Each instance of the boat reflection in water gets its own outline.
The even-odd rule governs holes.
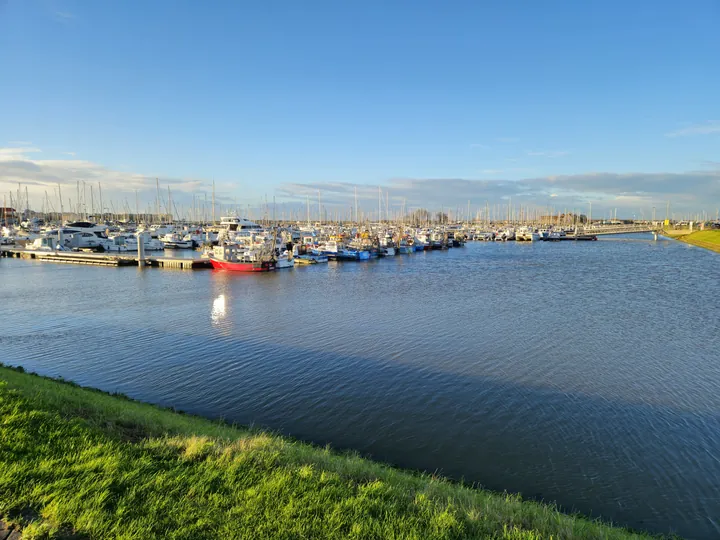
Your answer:
[[[212,309],[210,314],[212,323],[216,325],[222,321],[226,316],[226,298],[223,293],[213,300]]]

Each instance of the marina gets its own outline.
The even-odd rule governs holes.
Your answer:
[[[11,227],[6,222],[1,231],[0,256],[36,259],[47,262],[101,266],[133,266],[175,269],[208,269],[247,272],[264,272],[331,261],[359,261],[404,255],[427,250],[442,250],[461,247],[468,241],[519,242],[597,241],[598,235],[621,234],[652,231],[657,240],[658,223],[627,224],[620,227],[600,224],[582,225],[575,224],[571,227],[500,223],[479,225],[467,223],[415,226],[398,223],[330,223],[324,224],[279,223],[263,225],[239,216],[221,217],[220,225],[175,223],[145,224],[137,225],[125,222],[98,223],[83,221],[45,224],[45,220],[36,218]]]

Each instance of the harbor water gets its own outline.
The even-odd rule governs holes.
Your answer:
[[[530,498],[558,503],[562,508],[636,528],[694,538],[720,538],[720,255],[642,234],[588,242],[532,243],[470,243],[465,247],[355,263],[328,263],[262,274],[59,265],[31,260],[0,259],[0,361],[30,370],[214,418],[262,426],[312,442],[350,450],[400,466],[435,472],[499,491],[519,492]]]

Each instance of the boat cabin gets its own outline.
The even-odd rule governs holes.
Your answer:
[[[259,229],[262,227],[260,225],[247,219],[234,216],[227,216],[225,217],[221,217],[221,225],[226,227],[227,230],[232,232],[251,229]]]

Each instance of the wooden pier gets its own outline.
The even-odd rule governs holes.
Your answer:
[[[192,269],[213,268],[209,260],[200,258],[193,259],[185,258],[164,258],[149,257],[145,259],[149,266],[161,268],[171,268],[187,270],[188,269]]]
[[[116,254],[56,251],[40,251],[21,248],[2,246],[0,250],[0,256],[21,258],[67,264],[78,264],[100,266],[139,266],[139,256],[129,253],[120,253]],[[143,260],[143,266],[170,269],[182,269],[180,270],[211,268],[210,260],[199,258],[184,258],[150,257],[145,256]]]

